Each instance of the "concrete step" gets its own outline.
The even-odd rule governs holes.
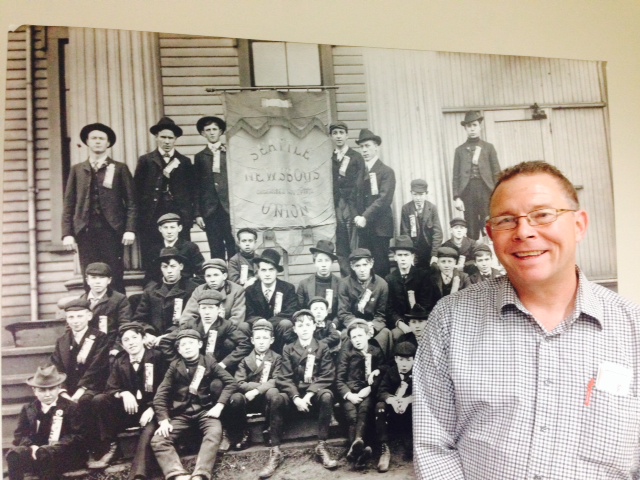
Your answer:
[[[14,432],[17,427],[19,415],[23,404],[3,404],[1,408],[2,414],[2,427],[3,449],[7,444],[11,444]]]
[[[26,374],[33,375],[38,366],[48,363],[52,352],[54,351],[54,345],[46,345],[48,346],[24,347],[8,347],[2,349],[2,376],[7,375]]]
[[[30,386],[25,383],[27,379],[31,377],[34,373],[17,373],[19,374],[7,375],[2,375],[2,400],[3,404],[16,403],[24,403],[31,400],[33,396],[33,392]]]

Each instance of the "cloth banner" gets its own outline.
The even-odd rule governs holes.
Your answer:
[[[333,202],[331,157],[333,148],[327,129],[329,121],[329,100],[327,92],[246,91],[224,94],[226,120],[229,127],[226,133],[228,148],[227,157],[231,218],[234,231],[248,226],[260,231],[274,230],[276,243],[291,254],[303,253],[302,229],[311,229],[314,243],[321,238],[332,239],[335,234],[335,215]]]

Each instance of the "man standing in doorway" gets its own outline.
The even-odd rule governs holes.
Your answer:
[[[640,355],[639,307],[603,287],[589,281],[576,265],[577,244],[586,236],[589,215],[580,208],[575,187],[558,169],[542,161],[521,163],[502,172],[490,200],[491,219],[486,224],[497,255],[508,275],[482,282],[440,300],[431,314],[419,348],[414,375],[414,463],[418,478],[484,480],[488,478],[529,479],[569,478],[610,480],[638,478],[640,451]]]

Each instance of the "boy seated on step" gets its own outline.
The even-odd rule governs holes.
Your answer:
[[[238,248],[238,252],[228,260],[228,276],[229,280],[245,287],[251,286],[257,280],[255,273],[253,260],[256,256],[255,252],[257,244],[257,231],[251,228],[246,227],[238,230],[236,234]]]
[[[326,445],[332,416],[333,394],[331,390],[335,377],[335,368],[326,344],[317,342],[313,337],[316,326],[314,316],[309,310],[303,309],[294,313],[292,317],[294,331],[297,337],[295,342],[285,345],[282,356],[282,366],[279,374],[276,378],[276,387],[280,393],[271,397],[268,407],[271,416],[270,425],[270,438],[272,446],[267,466],[258,474],[261,479],[271,477],[282,460],[282,453],[280,449],[284,418],[294,412],[318,415],[318,443],[314,451],[326,469],[335,469],[338,465],[337,461],[331,458]]]
[[[259,319],[254,323],[251,340],[254,348],[240,363],[234,377],[238,383],[238,392],[234,393],[225,412],[225,425],[230,438],[230,442],[234,450],[245,450],[250,444],[250,433],[247,427],[247,413],[258,413],[265,414],[269,423],[269,416],[266,407],[272,396],[280,394],[276,388],[275,377],[280,374],[281,364],[281,356],[270,349],[274,341],[273,327],[271,323],[264,319]]]
[[[354,463],[356,468],[364,468],[372,453],[371,447],[365,444],[366,432],[370,425],[372,412],[376,403],[378,386],[383,375],[386,370],[386,360],[381,350],[375,342],[370,341],[373,336],[373,329],[370,323],[357,318],[346,328],[350,342],[341,353],[337,369],[336,382],[336,392],[342,403],[349,430],[350,447],[346,459]]]
[[[404,316],[406,324],[408,325],[409,331],[398,338],[398,343],[403,342],[409,342],[417,347],[421,337],[424,332],[425,331],[429,314],[420,304],[416,303],[408,313]]]
[[[405,448],[405,455],[410,457],[412,453],[412,371],[416,349],[415,345],[409,342],[402,342],[397,344],[394,350],[394,364],[383,374],[378,390],[378,402],[375,409],[376,433],[381,445],[381,454],[378,465],[378,472],[388,472],[391,455],[389,447],[389,430],[390,426],[397,432],[401,432]]]
[[[105,469],[115,457],[117,449],[116,439],[118,434],[129,428],[140,427],[140,433],[128,480],[147,478],[147,466],[152,455],[150,442],[157,427],[153,407],[153,399],[158,387],[163,380],[167,365],[161,352],[155,349],[146,349],[144,345],[144,326],[136,322],[127,322],[119,328],[120,341],[124,349],[124,353],[118,356],[112,366],[105,392],[95,396],[92,401],[93,414],[97,417],[97,429],[95,433],[102,444],[101,449],[110,453],[99,460],[89,462],[87,466],[91,469]]]
[[[9,480],[22,480],[26,473],[36,474],[40,479],[52,479],[59,478],[63,472],[79,468],[83,465],[85,458],[76,403],[60,396],[61,388],[67,377],[64,373],[60,373],[53,364],[46,367],[38,367],[34,375],[25,381],[32,389],[36,399],[22,407],[14,434],[13,447],[9,449],[6,458]]]
[[[337,319],[327,318],[329,313],[329,303],[325,297],[316,296],[311,298],[308,305],[308,309],[313,313],[316,325],[316,329],[314,333],[314,338],[319,342],[326,343],[332,353],[338,351],[340,344],[340,339],[341,335],[335,324]]]
[[[492,267],[493,256],[492,251],[489,245],[483,243],[478,245],[477,245],[473,252],[475,264],[477,272],[471,275],[469,279],[472,284],[473,284],[488,280],[502,276],[501,272],[499,270]]]
[[[476,269],[474,262],[473,252],[476,245],[476,242],[467,236],[467,223],[465,219],[460,217],[453,217],[450,222],[450,227],[451,237],[441,245],[444,247],[449,247],[457,250],[459,257],[455,268],[461,272],[463,271],[469,274],[474,273]]]
[[[179,332],[176,339],[179,358],[172,362],[153,400],[153,405],[159,426],[151,441],[151,446],[165,479],[186,480],[210,480],[222,436],[222,427],[219,419],[232,394],[237,390],[237,382],[226,370],[219,366],[212,356],[200,354],[203,344],[200,333],[192,329],[184,329]],[[179,441],[185,433],[195,427],[203,437],[193,472],[190,476],[183,466],[174,444]],[[221,392],[217,385],[223,386]]]

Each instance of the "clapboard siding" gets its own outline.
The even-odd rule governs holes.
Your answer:
[[[363,58],[361,49],[357,47],[351,47],[333,46],[332,53],[335,85],[339,88],[336,91],[336,100],[337,120],[345,122],[349,128],[349,142],[351,146],[355,146],[355,141],[359,135],[360,129],[370,127],[369,123]]]

